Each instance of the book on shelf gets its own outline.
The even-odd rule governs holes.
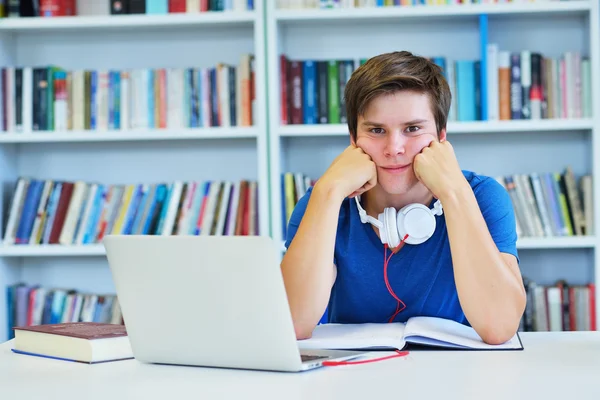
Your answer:
[[[92,70],[88,69],[68,70],[55,66],[9,66],[0,69],[0,102],[4,104],[0,109],[0,131],[11,132],[63,131],[82,130],[95,131],[153,129],[176,129],[238,126],[243,127],[252,126],[254,121],[255,86],[254,58],[253,54],[243,54],[238,65],[222,63],[210,67],[113,69]]]
[[[427,57],[440,67],[448,83],[452,96],[448,120],[461,122],[490,120],[582,119],[592,117],[591,98],[591,61],[576,51],[566,52],[558,58],[545,57],[540,53],[528,50],[513,52],[501,50],[497,44],[489,43],[483,59],[457,59],[441,56]],[[280,106],[281,125],[294,124],[347,124],[344,96],[345,85],[355,70],[367,60],[366,58],[318,60],[314,59],[291,59],[281,53],[279,69],[281,108]],[[486,85],[486,91],[482,91],[482,84]]]
[[[322,9],[345,8],[364,8],[387,7],[396,7],[433,6],[464,5],[495,4],[504,4],[517,3],[521,0],[277,0],[276,5],[278,9],[292,10],[307,9]],[[572,0],[526,0],[527,3],[542,4],[549,2],[570,1]]]
[[[42,325],[26,327],[15,327],[15,337],[12,351],[18,354],[92,364],[104,362],[125,360],[134,358],[128,335],[124,325],[84,322],[77,323],[66,323]]]
[[[543,284],[524,276],[523,280],[527,298],[526,308],[520,322],[519,331],[529,332],[550,331],[595,331],[597,326],[596,317],[596,297],[595,290],[596,286],[595,282],[583,283],[574,283],[561,279],[552,284]]]
[[[501,344],[491,344],[484,342],[473,328],[455,321],[437,317],[420,316],[409,318],[407,322],[379,323],[327,323],[316,326],[310,338],[297,341],[300,349],[363,350],[379,350],[408,349],[413,345],[423,346],[442,349],[481,350],[524,350],[518,332],[509,340]]]
[[[316,180],[312,179],[308,176],[302,173],[284,172],[286,173],[281,174],[281,197],[282,219],[282,230],[283,238],[286,238],[287,227],[294,208],[299,200],[303,197],[307,190],[315,184]]]
[[[587,173],[578,178],[576,178],[571,167],[567,166],[562,172],[535,172],[527,174],[513,174],[494,178],[508,191],[515,211],[517,235],[521,237],[542,237],[589,236],[594,234],[593,211],[593,199],[592,176]]]
[[[204,181],[176,181],[168,183],[105,184],[97,182],[68,181],[22,177],[17,180],[4,235],[3,245],[30,245],[47,244],[76,245],[99,244],[106,234],[181,235],[259,235],[257,194],[258,182],[249,180],[233,181],[220,180]]]
[[[7,4],[0,2],[0,17],[16,18],[23,17],[50,17],[104,15],[139,14],[157,15],[179,13],[224,12],[248,11],[254,9],[254,0],[235,0],[231,1],[217,0],[105,0],[9,0]]]
[[[13,337],[12,326],[24,327],[60,323],[92,322],[101,323],[120,324],[124,323],[118,299],[115,294],[85,292],[64,288],[50,288],[39,285],[30,285],[21,282],[6,286],[8,339]]]

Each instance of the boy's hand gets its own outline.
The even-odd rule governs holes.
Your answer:
[[[440,199],[443,203],[443,199],[455,189],[462,188],[466,181],[459,165],[452,146],[448,141],[439,142],[433,140],[428,146],[422,149],[420,153],[416,155],[413,162],[413,166],[416,177],[425,185],[435,198]]]
[[[331,190],[333,190],[343,198],[359,195],[367,191],[376,185],[377,181],[377,175],[375,163],[372,160],[360,147],[350,144],[342,153],[336,157],[330,166],[324,174],[319,180]]]

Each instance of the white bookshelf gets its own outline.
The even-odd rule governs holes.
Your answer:
[[[258,181],[258,197],[259,227],[261,234],[269,234],[268,146],[266,120],[264,13],[261,2],[255,2],[255,11],[239,12],[212,12],[192,14],[91,16],[44,18],[0,19],[0,58],[4,66],[18,65],[29,66],[53,64],[70,70],[83,69],[175,68],[216,66],[219,62],[238,65],[242,54],[255,54],[256,101],[254,105],[254,125],[250,127],[219,127],[188,129],[173,129],[0,133],[0,211],[2,236],[16,181],[19,176],[31,176],[36,178],[121,184],[184,181],[226,180],[235,181],[246,179]],[[7,337],[6,286],[20,281],[52,288],[72,288],[82,292],[116,293],[102,244],[77,246],[45,245],[0,245],[0,343]]]
[[[95,244],[91,245],[31,245],[10,245],[0,246],[0,257],[62,257],[85,256],[105,256],[105,251],[104,246],[100,244]]]
[[[593,126],[593,120],[589,119],[570,120],[566,119],[557,121],[543,120],[537,122],[529,121],[485,121],[463,122],[450,121],[447,125],[448,133],[452,135],[463,134],[483,134],[506,133],[541,132],[556,132],[568,130],[573,132],[578,131],[590,131]],[[279,136],[284,137],[321,136],[340,136],[349,137],[348,128],[346,124],[326,124],[322,125],[285,125],[279,126]]]
[[[550,57],[557,57],[569,50],[577,50],[591,59],[592,78],[593,116],[588,119],[570,119],[467,122],[449,121],[448,126],[449,139],[453,144],[462,168],[490,176],[537,172],[558,172],[571,165],[577,177],[590,172],[594,177],[594,227],[596,235],[579,237],[520,237],[518,243],[522,273],[543,284],[552,284],[562,278],[575,283],[596,282],[596,299],[600,294],[600,242],[596,236],[600,225],[600,185],[597,178],[600,174],[600,58],[599,6],[596,1],[579,0],[566,2],[546,2],[506,4],[338,9],[276,9],[274,4],[269,4],[267,10],[267,36],[271,181],[271,227],[274,237],[283,244],[280,174],[288,171],[302,173],[316,179],[327,169],[332,161],[350,143],[346,124],[318,125],[280,125],[280,54],[285,54],[292,60],[360,59],[395,50],[409,50],[424,56],[444,56],[456,59],[480,59],[479,14],[489,14],[489,42],[497,42],[502,50],[517,51],[529,49]]]
[[[573,14],[586,16],[590,9],[588,0],[575,0],[566,2],[547,2],[543,4],[528,3],[502,4],[469,4],[449,5],[442,7],[421,6],[405,7],[368,7],[346,8],[314,9],[274,9],[273,15],[278,23],[289,23],[300,22],[307,23],[357,20],[361,21],[372,20],[380,21],[387,19],[395,20],[400,19],[404,21],[411,19],[433,21],[442,18],[458,21],[475,17],[481,14],[508,16],[513,15],[523,15],[530,14],[535,17],[550,17],[554,14]]]
[[[105,32],[109,30],[120,31],[141,28],[162,28],[171,29],[179,27],[189,28],[195,26],[209,26],[219,29],[234,26],[238,27],[242,26],[251,27],[255,24],[255,11],[240,11],[228,12],[185,13],[156,15],[136,14],[87,16],[42,18],[14,18],[0,19],[0,31],[8,31],[16,33],[25,32],[36,32],[45,31],[54,32],[66,30],[87,31],[101,29]]]
[[[209,128],[162,129],[118,130],[110,130],[101,132],[97,131],[64,131],[42,132],[14,133],[5,133],[0,135],[0,143],[33,143],[56,142],[106,142],[129,141],[155,141],[160,140],[164,141],[181,140],[226,139],[257,139],[259,135],[259,130],[255,127],[232,127],[227,129],[219,127],[213,127]]]

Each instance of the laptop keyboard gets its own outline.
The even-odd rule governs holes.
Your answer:
[[[328,357],[316,355],[301,354],[301,358],[302,362],[311,361],[319,359],[325,359]]]

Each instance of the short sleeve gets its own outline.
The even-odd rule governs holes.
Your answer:
[[[311,193],[312,193],[312,187],[309,187],[305,194],[301,197],[295,206],[289,221],[288,222],[286,232],[285,248],[288,248],[292,241],[295,236],[301,221],[305,213]]]
[[[477,199],[479,206],[492,238],[500,252],[511,254],[515,256],[518,262],[516,223],[513,205],[509,195],[505,188],[498,182],[494,179],[490,177],[486,177],[479,184],[474,187],[474,193]]]

